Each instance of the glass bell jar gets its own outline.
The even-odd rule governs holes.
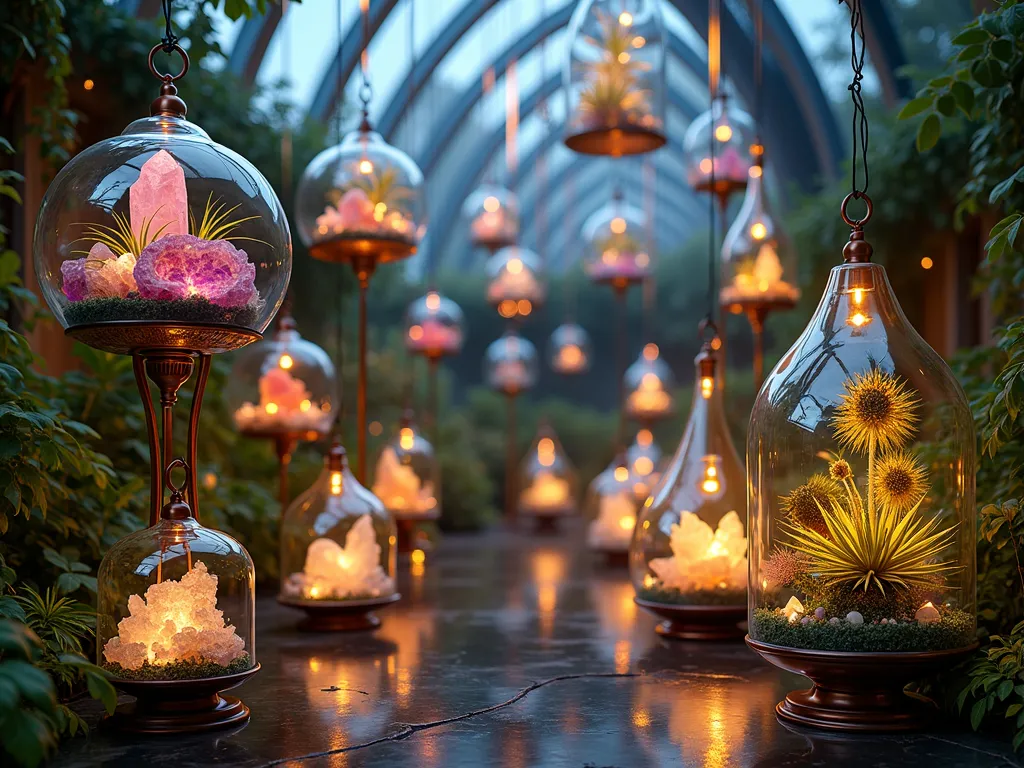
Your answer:
[[[722,307],[735,314],[746,313],[756,322],[769,312],[791,309],[801,296],[796,283],[796,255],[791,242],[770,210],[766,194],[763,167],[763,147],[755,145],[757,149],[742,207],[726,234],[722,249],[721,267],[722,273],[719,300]]]
[[[590,368],[591,346],[589,335],[580,325],[573,323],[566,323],[557,327],[552,334],[549,345],[549,360],[552,370],[562,375],[575,375],[585,373]]]
[[[104,140],[75,155],[55,177],[44,196],[36,222],[33,247],[36,272],[45,301],[69,335],[101,350],[123,353],[154,346],[216,352],[237,348],[257,339],[280,307],[290,278],[292,259],[289,225],[272,187],[254,166],[235,152],[211,140],[205,130],[185,119],[185,105],[169,82],[162,96],[153,103],[151,116],[131,122],[119,136]]]
[[[466,200],[463,206],[463,216],[468,222],[470,240],[474,246],[481,247],[493,252],[503,247],[513,245],[517,242],[520,228],[519,205],[516,195],[510,190],[498,185],[484,184],[473,192]]]
[[[577,508],[578,496],[576,473],[556,434],[549,424],[542,423],[521,465],[519,486],[519,512],[522,517],[531,518],[543,522],[574,514]]]
[[[500,250],[488,259],[486,266],[487,285],[486,296],[488,303],[495,307],[501,316],[506,319],[528,316],[542,305],[546,295],[546,288],[544,284],[540,257],[531,250],[517,246],[508,246]]]
[[[315,258],[325,261],[358,265],[369,262],[373,265],[404,259],[415,252],[426,228],[423,199],[423,175],[414,161],[402,151],[388,144],[364,119],[359,129],[346,135],[339,144],[324,150],[313,159],[305,170],[298,186],[295,209],[295,219],[300,237]]]
[[[699,192],[714,192],[723,204],[734,194],[743,191],[747,186],[752,163],[750,150],[754,139],[754,127],[752,118],[735,104],[723,83],[717,96],[713,99],[710,110],[703,113],[693,120],[684,135],[683,148],[687,166],[687,180],[690,187]],[[714,162],[710,156],[712,141],[714,148]],[[712,169],[715,183],[712,188]]]
[[[605,554],[612,563],[625,565],[626,559],[636,520],[637,505],[624,451],[616,456],[606,469],[594,478],[587,490],[584,506],[584,512],[587,519],[587,545],[590,550]]]
[[[649,424],[669,417],[674,411],[674,378],[669,367],[660,357],[660,350],[656,344],[648,343],[644,347],[638,359],[626,369],[624,377],[626,397],[624,406],[627,417],[644,424]]]
[[[567,97],[566,145],[574,151],[592,155],[623,156],[650,152],[664,145],[665,85],[665,34],[659,3],[655,0],[583,0],[576,7],[569,25],[569,59],[564,71],[564,84]]]
[[[405,345],[408,352],[425,357],[429,360],[438,360],[445,357],[457,355],[461,350],[464,338],[463,334],[464,314],[457,303],[436,291],[432,290],[414,301],[409,306],[406,313]]]
[[[396,533],[395,522],[382,501],[359,483],[349,469],[345,449],[336,442],[328,452],[323,470],[311,487],[298,496],[285,511],[281,526],[281,580],[279,603],[306,611],[308,617],[301,627],[308,629],[358,629],[375,626],[380,622],[370,612],[398,599],[395,582],[396,562]]]
[[[509,396],[515,396],[532,388],[536,382],[539,370],[538,356],[535,346],[528,340],[508,330],[502,337],[492,343],[485,352],[484,365],[484,379],[489,387]]]
[[[975,645],[976,585],[975,427],[965,394],[948,366],[907,321],[882,266],[871,263],[872,247],[864,240],[863,221],[850,220],[845,209],[853,194],[844,203],[843,218],[854,228],[841,265],[832,268],[821,302],[802,334],[769,375],[753,406],[748,433],[750,574],[749,631],[752,647],[774,664],[805,667],[817,690],[833,690],[847,658],[879,685],[888,680],[883,697],[858,689],[848,705],[820,694],[813,702],[794,692],[779,706],[782,717],[798,708],[811,724],[822,724],[838,710],[848,723],[850,711],[881,728],[897,714],[905,725],[912,721],[911,700],[901,692],[906,682],[955,663]],[[821,650],[838,659],[829,666],[817,664]]]
[[[609,285],[620,292],[643,281],[650,275],[650,257],[645,242],[645,218],[642,211],[625,203],[621,190],[616,189],[611,202],[598,210],[587,219],[582,230],[582,235],[588,255],[584,265],[585,272],[589,279],[596,283]]]
[[[642,504],[651,493],[661,476],[662,453],[660,447],[654,441],[651,429],[643,428],[638,431],[634,441],[627,450],[626,458],[635,497],[637,502]]]
[[[300,440],[315,440],[329,432],[336,416],[338,385],[332,360],[320,346],[302,338],[292,317],[285,311],[280,317],[275,334],[236,353],[225,389],[225,396],[237,430],[246,437]]]
[[[411,410],[406,410],[402,415],[397,433],[386,444],[377,461],[372,489],[373,494],[382,501],[394,519],[434,520],[440,516],[439,492],[440,494],[439,467],[433,446],[418,429]]]
[[[640,604],[669,620],[658,629],[661,634],[692,639],[718,639],[743,636],[738,626],[746,614],[747,590],[747,545],[745,524],[746,474],[728,430],[721,390],[716,384],[717,355],[707,342],[697,356],[693,401],[682,439],[657,488],[641,509],[630,555],[631,578]]]

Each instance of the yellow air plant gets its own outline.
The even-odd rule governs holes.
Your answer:
[[[117,212],[112,212],[114,226],[99,224],[87,224],[82,237],[75,242],[92,241],[104,244],[117,256],[128,253],[138,258],[144,248],[160,237],[170,222],[166,223],[154,232],[150,232],[151,224],[161,208],[157,208],[153,215],[144,220],[138,233],[133,232],[128,216]],[[88,254],[89,250],[74,250],[75,254]]]
[[[368,199],[375,207],[380,204],[384,204],[388,210],[395,208],[398,203],[409,198],[412,194],[410,189],[397,183],[399,175],[397,169],[393,167],[385,167],[378,173],[362,175],[353,182],[353,186],[363,190],[366,194]]]
[[[255,215],[232,220],[228,218],[241,204],[227,208],[226,204],[219,201],[214,201],[210,192],[205,206],[202,219],[198,224],[190,208],[189,211],[189,229],[194,236],[204,240],[247,240],[257,242],[266,242],[255,238],[240,236],[227,236],[244,222],[261,218]]]
[[[584,79],[588,81],[580,96],[580,110],[589,122],[614,124],[632,112],[648,112],[648,91],[638,86],[638,75],[650,69],[650,65],[633,57],[632,46],[634,35],[630,27],[621,26],[616,18],[603,13],[598,16],[602,32],[599,40],[591,37],[585,38],[588,44],[602,53],[598,62],[579,64],[585,69]]]

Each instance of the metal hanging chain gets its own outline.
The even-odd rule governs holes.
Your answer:
[[[337,1],[337,17],[338,53],[336,61],[336,86],[338,93],[338,98],[336,102],[335,128],[336,136],[336,143],[340,143],[343,136],[342,115],[343,111],[341,107],[344,101],[345,84],[342,79],[345,40],[344,36],[342,0]]]
[[[763,87],[764,43],[763,36],[764,0],[759,0],[756,7],[754,51],[754,69],[755,91],[754,117],[756,134],[755,141],[759,147],[762,143],[763,104],[764,100],[762,93]]]
[[[370,129],[368,108],[373,94],[372,87],[369,78],[369,53],[368,49],[370,34],[369,0],[362,0],[360,4],[362,16],[362,39],[363,46],[360,57],[360,64],[362,80],[359,92],[363,118],[361,130],[366,131]]]
[[[165,31],[162,39],[163,49],[166,53],[172,53],[180,40],[174,33],[172,26],[172,0],[161,0],[162,9],[165,20]]]
[[[717,332],[714,320],[716,301],[715,283],[716,271],[716,195],[715,143],[714,125],[709,132],[709,157],[711,165],[710,176],[710,184],[708,197],[709,203],[709,229],[708,252],[708,303],[705,324]]]
[[[863,69],[865,57],[864,18],[860,0],[849,0],[851,11],[851,63],[853,74],[852,81],[848,87],[853,104],[852,133],[852,196],[858,200],[867,193],[869,185],[868,151],[869,141],[869,127],[862,94]],[[862,187],[858,187],[858,152],[863,170],[864,182]]]

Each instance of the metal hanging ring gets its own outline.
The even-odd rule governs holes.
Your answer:
[[[191,469],[186,461],[180,457],[178,457],[169,462],[165,469],[164,476],[164,483],[173,493],[181,495],[189,484],[191,473]],[[172,481],[172,474],[173,470],[179,467],[183,469],[185,474],[184,482],[180,486],[176,486]]]
[[[870,220],[873,210],[873,205],[869,196],[865,192],[856,191],[850,193],[845,197],[841,206],[841,215],[845,223],[855,230],[860,230]],[[859,219],[852,219],[848,214],[847,210],[848,206],[853,199],[863,200],[866,206],[866,212],[863,218]]]
[[[703,344],[709,343],[720,335],[717,326],[710,317],[706,317],[700,321],[698,328],[698,340]],[[710,336],[706,335],[709,328],[711,332]]]
[[[365,106],[371,101],[373,93],[372,87],[369,82],[364,80],[359,89],[359,96],[361,103]]]
[[[179,54],[182,60],[182,68],[178,74],[172,75],[159,72],[156,68],[154,61],[156,53],[165,49],[164,43],[160,43],[153,47],[150,52],[148,58],[148,65],[151,72],[156,78],[167,84],[185,77],[189,69],[190,63],[189,57],[183,48],[175,42],[172,47],[173,51]]]

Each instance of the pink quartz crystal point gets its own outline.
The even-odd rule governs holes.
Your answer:
[[[249,262],[246,252],[238,249],[226,240],[207,241],[187,234],[163,237],[144,249],[135,268],[135,278],[142,298],[161,300],[175,300],[198,296],[222,307],[240,307],[259,300],[255,282],[255,266]]]
[[[259,381],[260,403],[264,405],[271,403],[277,404],[282,411],[296,411],[300,410],[302,403],[311,399],[311,395],[301,380],[290,375],[288,371],[275,366],[262,375]]]
[[[362,231],[375,229],[376,224],[374,217],[374,206],[363,189],[356,187],[347,191],[340,200],[337,207],[341,227],[343,231],[348,230]]]
[[[163,228],[160,237],[188,234],[188,208],[184,172],[175,159],[166,150],[160,150],[143,164],[138,179],[129,189],[131,230],[139,238],[144,227],[148,224],[148,235],[150,239]]]

